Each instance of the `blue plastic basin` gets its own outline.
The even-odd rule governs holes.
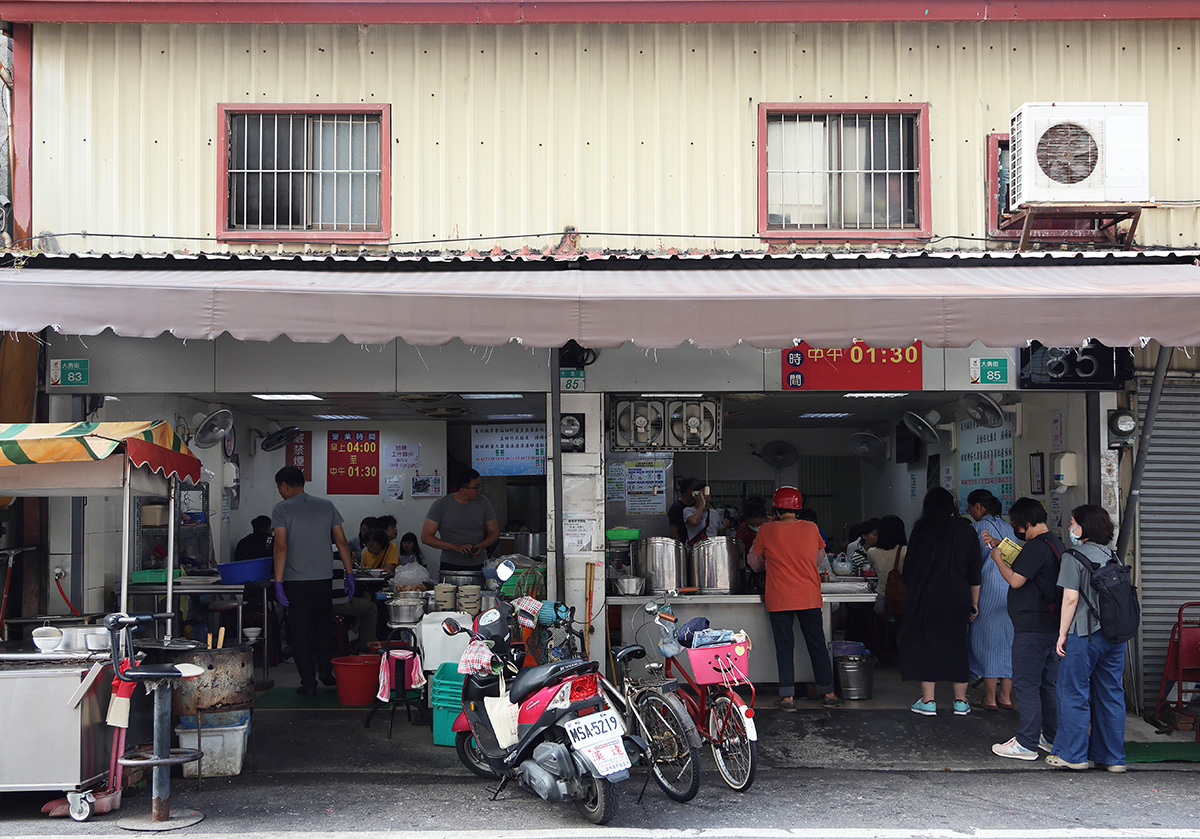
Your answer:
[[[241,584],[269,579],[273,570],[273,557],[264,557],[226,563],[217,566],[223,584]]]

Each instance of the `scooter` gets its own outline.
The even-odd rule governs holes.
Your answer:
[[[583,816],[595,824],[605,824],[614,817],[617,805],[615,784],[629,777],[631,749],[636,754],[643,746],[627,735],[620,716],[608,705],[600,686],[597,663],[576,659],[520,669],[511,645],[511,605],[503,603],[479,616],[473,631],[448,618],[442,623],[446,635],[465,633],[488,648],[489,673],[467,676],[463,682],[462,711],[453,725],[459,756],[472,771],[483,777],[500,779],[493,800],[512,782],[548,801],[572,800]]]

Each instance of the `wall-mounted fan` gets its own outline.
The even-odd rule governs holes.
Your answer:
[[[261,449],[268,452],[277,450],[283,447],[293,440],[301,433],[301,429],[295,426],[285,427],[273,432],[265,437],[260,444]],[[255,446],[252,442],[252,451]]]
[[[868,431],[861,431],[850,435],[848,442],[851,452],[860,457],[868,458],[887,457],[889,450],[888,440]]]
[[[795,464],[798,459],[798,453],[795,447],[791,443],[781,440],[775,440],[764,445],[761,452],[752,452],[777,471],[781,470]]]
[[[1022,423],[1021,404],[1003,405],[993,398],[983,393],[968,393],[959,398],[959,406],[968,416],[982,427],[991,428],[999,428],[1005,423],[1005,414],[1013,415],[1014,420],[1014,435],[1020,437],[1022,432]]]
[[[670,419],[665,447],[674,450],[716,450],[720,448],[722,419],[721,404],[714,399],[701,398],[697,399],[671,399],[667,401],[667,412]]]
[[[184,442],[197,448],[210,448],[221,442],[227,433],[232,429],[234,422],[232,412],[227,409],[221,409],[210,414],[197,413],[193,419],[195,426],[189,427],[180,415],[176,417],[177,433],[183,438]]]
[[[613,398],[610,420],[611,435],[611,447],[613,451],[635,451],[663,447],[665,443],[666,408],[663,400],[627,398]]]
[[[937,424],[941,417],[937,411],[932,410],[922,415],[910,410],[903,415],[903,421],[908,430],[928,445],[936,444],[940,438]]]

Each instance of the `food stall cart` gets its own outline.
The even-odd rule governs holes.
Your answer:
[[[105,717],[112,676],[109,652],[40,652],[32,647],[0,651],[0,726],[6,733],[0,740],[0,791],[79,790],[94,786],[105,776],[109,763],[110,739]],[[166,496],[173,510],[179,480],[199,482],[202,466],[164,421],[112,423],[0,424],[0,496],[36,496],[123,495],[123,512],[120,610],[128,610],[131,506],[134,494]],[[174,559],[175,535],[173,524],[168,535],[168,588]]]

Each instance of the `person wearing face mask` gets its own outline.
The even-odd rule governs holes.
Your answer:
[[[692,491],[693,496],[689,506],[682,510],[686,529],[685,545],[692,545],[704,539],[718,536],[729,524],[728,519],[722,516],[720,512],[711,507],[711,495],[709,486],[701,486],[697,484]]]
[[[757,497],[751,497],[746,500],[744,507],[743,520],[734,533],[742,543],[747,555],[752,547],[758,531],[762,524],[768,521],[766,506],[762,499]]]
[[[970,627],[970,671],[972,679],[983,679],[985,696],[972,705],[985,710],[1011,709],[1013,626],[1007,610],[1008,584],[990,558],[990,549],[983,541],[983,533],[987,532],[997,539],[1016,539],[1012,527],[1000,517],[1001,502],[987,489],[971,491],[967,499],[967,512],[974,521],[973,526],[978,536],[982,562],[982,578],[977,617]]]
[[[1058,663],[1055,647],[1058,635],[1061,598],[1058,581],[1064,547],[1060,539],[1048,530],[1046,510],[1036,499],[1022,497],[1011,506],[1009,514],[1016,535],[1026,541],[1010,566],[1005,562],[998,547],[1001,540],[987,530],[983,534],[984,543],[991,549],[990,556],[1008,585],[1007,608],[1015,630],[1012,652],[1013,686],[1019,705],[1019,727],[1015,736],[1005,743],[994,744],[991,751],[998,756],[1031,761],[1039,758],[1039,749],[1050,752],[1057,732],[1056,686]]]
[[[1070,770],[1085,770],[1090,762],[1111,772],[1125,772],[1125,733],[1126,707],[1122,679],[1125,662],[1125,643],[1112,643],[1101,630],[1099,618],[1092,606],[1097,605],[1091,584],[1091,569],[1080,558],[1101,566],[1116,557],[1106,546],[1114,537],[1115,527],[1108,513],[1101,507],[1091,504],[1074,507],[1068,533],[1073,546],[1063,560],[1058,580],[1063,596],[1056,651],[1061,660],[1057,684],[1058,729],[1052,754],[1046,758],[1047,765]]]

